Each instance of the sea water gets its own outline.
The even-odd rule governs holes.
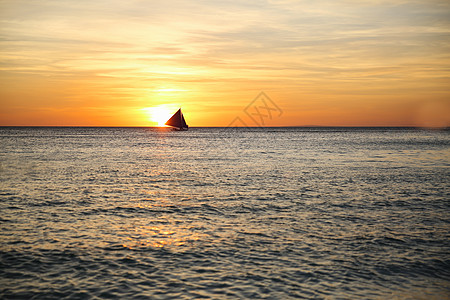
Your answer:
[[[321,298],[330,299],[450,299],[450,131],[432,130],[386,128],[193,128],[182,133],[152,128],[7,128],[0,129],[0,298],[45,299],[259,299]]]

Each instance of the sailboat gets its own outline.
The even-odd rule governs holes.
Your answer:
[[[166,125],[172,126],[174,130],[180,130],[178,131],[188,130],[188,127],[190,126],[187,125],[183,115],[180,108],[165,124]]]

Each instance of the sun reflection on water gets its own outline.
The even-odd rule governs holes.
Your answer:
[[[174,247],[183,246],[203,238],[203,235],[192,231],[192,228],[175,227],[172,225],[146,226],[138,226],[134,228],[130,228],[130,236],[126,238],[126,242],[123,243],[123,247],[130,249],[143,248],[152,247],[150,248]]]
[[[131,224],[121,229],[126,232],[126,236],[125,240],[122,244],[123,247],[131,249],[174,247],[186,246],[207,236],[200,230],[204,228],[204,224],[198,221],[184,219],[180,219],[175,217],[161,216],[158,212],[170,210],[184,206],[182,202],[176,204],[168,198],[161,198],[159,199],[152,199],[142,200],[130,203],[123,208],[130,209],[136,209],[153,213],[153,218],[138,219]]]

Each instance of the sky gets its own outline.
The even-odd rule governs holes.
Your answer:
[[[446,0],[372,0],[323,0],[309,1],[273,0],[259,1],[195,0],[189,1],[153,0],[50,0],[0,0],[0,125],[39,126],[155,126],[181,106],[189,126],[414,126],[437,127],[450,126],[450,2]]]

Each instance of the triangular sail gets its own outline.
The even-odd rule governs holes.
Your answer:
[[[164,124],[170,126],[177,127],[181,128],[182,127],[181,114],[181,109],[180,109]]]
[[[185,115],[181,114],[181,122],[182,126],[180,127],[187,128],[188,127],[184,118],[184,116]]]
[[[167,125],[181,129],[188,129],[188,125],[187,125],[183,115],[180,108],[165,124],[166,125]]]

